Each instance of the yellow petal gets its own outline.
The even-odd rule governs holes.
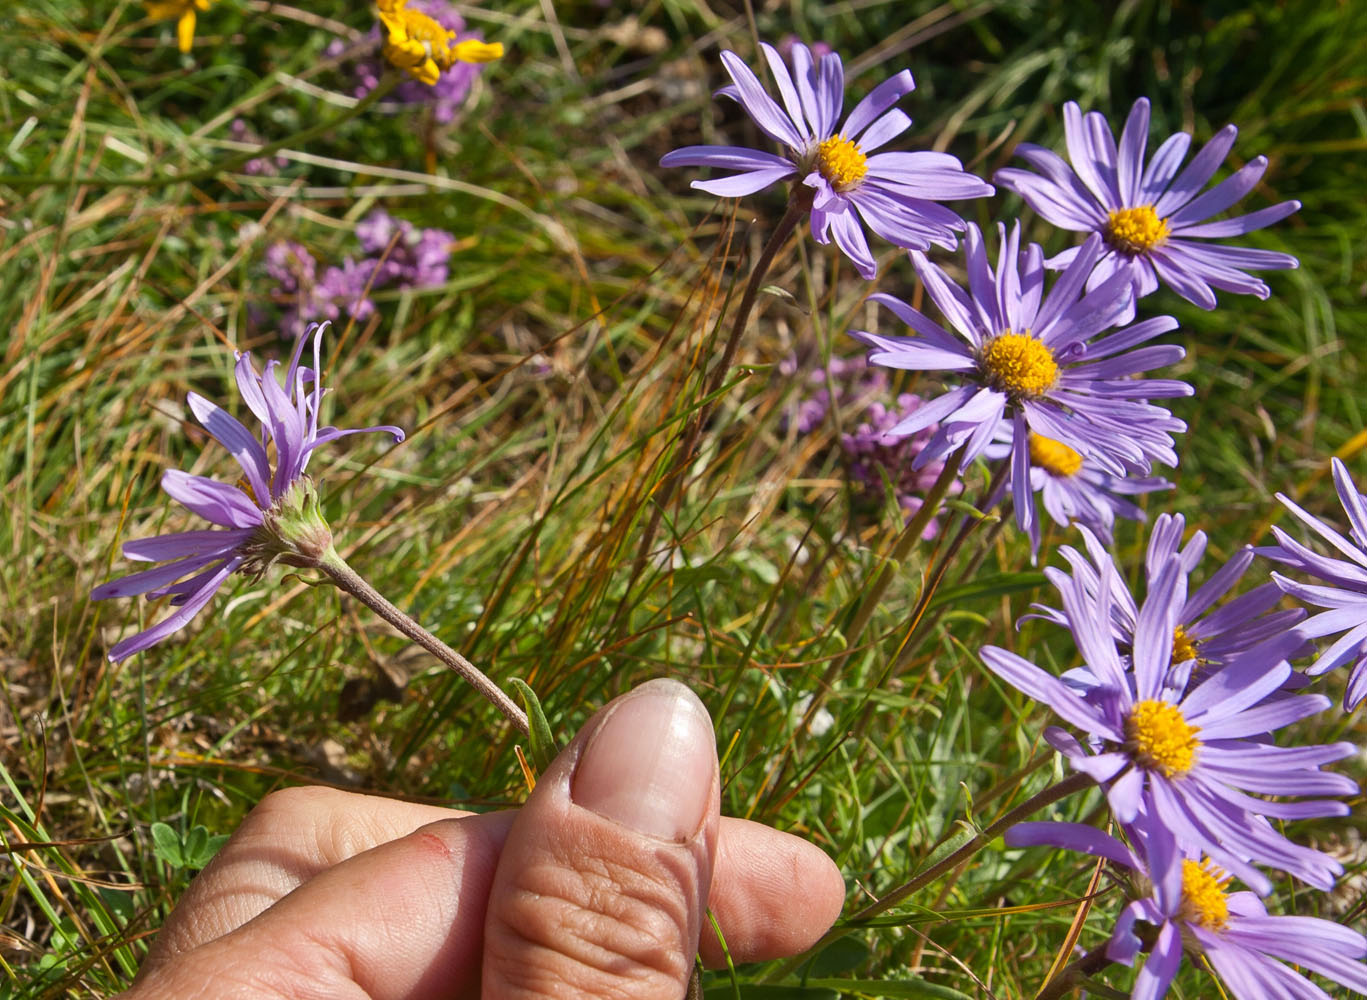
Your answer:
[[[500,43],[487,43],[474,39],[469,39],[458,43],[452,48],[451,53],[455,61],[470,63],[485,63],[494,61],[504,57],[504,46]]]
[[[179,50],[183,53],[189,53],[192,48],[196,22],[196,15],[194,9],[190,7],[181,16],[177,25],[177,34]]]

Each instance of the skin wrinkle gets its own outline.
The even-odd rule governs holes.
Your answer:
[[[683,900],[697,882],[676,869],[683,866],[662,859],[665,872],[674,867],[673,878],[667,880],[636,870],[599,854],[577,858],[581,869],[575,872],[555,860],[520,871],[495,924],[487,929],[492,940],[497,939],[497,954],[519,954],[529,947],[544,952],[557,966],[563,960],[618,977],[624,969],[647,967],[672,981],[687,970],[684,952],[691,954],[696,945],[684,939],[692,919]]]

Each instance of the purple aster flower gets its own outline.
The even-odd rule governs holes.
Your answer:
[[[1192,137],[1180,132],[1166,139],[1145,167],[1144,156],[1149,127],[1149,101],[1143,97],[1134,103],[1117,147],[1105,117],[1096,111],[1083,115],[1075,102],[1064,104],[1065,135],[1071,165],[1050,150],[1022,142],[1015,151],[1038,173],[1012,168],[999,169],[993,180],[1019,195],[1048,222],[1068,230],[1099,234],[1107,247],[1088,286],[1094,287],[1118,272],[1131,276],[1138,298],[1150,294],[1161,280],[1184,298],[1208,310],[1216,306],[1215,289],[1267,298],[1268,286],[1244,271],[1298,267],[1295,256],[1259,249],[1208,244],[1202,241],[1242,235],[1279,221],[1300,208],[1299,201],[1288,201],[1244,215],[1215,222],[1203,222],[1229,208],[1252,190],[1267,168],[1267,159],[1260,155],[1203,195],[1198,193],[1217,171],[1232,147],[1238,129],[1227,125],[1178,173]],[[1050,267],[1065,267],[1079,251],[1076,247],[1048,261]]]
[[[285,373],[285,388],[276,380],[274,360],[259,374],[249,354],[238,354],[234,373],[243,404],[262,425],[256,435],[226,410],[192,391],[188,396],[189,409],[212,437],[231,452],[241,466],[242,478],[234,485],[172,469],[163,474],[162,489],[184,507],[217,526],[126,542],[122,550],[128,559],[166,564],[101,584],[91,592],[94,600],[145,594],[153,598],[169,596],[176,610],[154,626],[117,643],[108,654],[112,662],[149,648],[187,625],[235,571],[259,576],[275,560],[301,566],[331,547],[331,537],[317,509],[317,496],[305,469],[315,448],[349,434],[385,430],[402,442],[403,430],[388,425],[346,430],[318,424],[322,396],[320,350],[325,323],[313,327],[313,368],[299,366],[307,335],[299,339]]]
[[[992,195],[994,188],[963,169],[959,159],[937,152],[873,152],[911,126],[911,118],[891,105],[915,88],[912,75],[904,70],[872,90],[837,128],[844,102],[844,79],[841,58],[830,52],[814,62],[811,50],[800,42],[792,45],[792,74],[774,47],[760,43],[783,103],[782,108],[771,98],[750,68],[733,52],[723,51],[720,58],[734,83],[717,92],[738,101],[762,132],[787,148],[786,156],[734,146],[691,146],[670,152],[660,160],[663,167],[709,166],[738,172],[724,178],[692,182],[693,187],[721,197],[741,197],[793,176],[812,190],[811,232],[819,243],[835,242],[867,280],[877,274],[860,222],[895,246],[924,250],[933,244],[952,249],[965,223],[958,215],[935,202]]]
[[[1263,817],[1285,820],[1348,814],[1344,803],[1326,798],[1285,803],[1255,796],[1352,795],[1357,787],[1348,777],[1320,771],[1321,766],[1357,752],[1352,743],[1288,747],[1271,744],[1271,731],[1329,707],[1328,699],[1314,694],[1268,698],[1284,685],[1292,671],[1285,658],[1304,643],[1293,629],[1237,654],[1198,685],[1174,685],[1174,639],[1186,600],[1187,569],[1179,557],[1165,561],[1137,613],[1131,646],[1123,652],[1112,631],[1122,586],[1110,560],[1101,561],[1094,591],[1080,573],[1073,578],[1053,568],[1045,573],[1062,598],[1062,614],[1095,685],[1083,694],[1015,654],[989,645],[980,652],[985,664],[1002,679],[1049,706],[1088,737],[1090,748],[1060,729],[1047,734],[1052,745],[1068,757],[1071,765],[1104,786],[1111,809],[1120,823],[1133,824],[1141,814],[1172,833],[1183,847],[1201,851],[1264,895],[1271,885],[1252,863],[1265,864],[1286,871],[1319,888],[1328,889],[1343,867],[1327,855],[1289,841]]]
[[[1238,584],[1254,560],[1255,550],[1245,545],[1191,594],[1184,583],[1184,600],[1177,612],[1172,637],[1172,672],[1166,684],[1177,691],[1187,686],[1194,675],[1198,681],[1260,644],[1296,629],[1305,616],[1303,609],[1276,609],[1282,595],[1275,583],[1264,583],[1216,608]],[[1205,552],[1208,536],[1198,529],[1184,546],[1185,518],[1164,513],[1158,516],[1151,531],[1145,562],[1146,587],[1151,591],[1172,562],[1177,561],[1185,578],[1197,568]],[[1119,579],[1119,571],[1102,541],[1089,532],[1083,533],[1087,557],[1070,546],[1062,546],[1059,551],[1072,568],[1072,581],[1093,597],[1098,593],[1103,568]],[[1132,595],[1124,588],[1111,593],[1111,634],[1121,651],[1133,648],[1140,611]],[[1060,611],[1035,604],[1041,618],[1068,627],[1067,615]],[[1311,651],[1310,642],[1304,642],[1286,654],[1293,659]],[[1288,680],[1295,687],[1304,681],[1297,673]],[[1063,575],[1061,570],[1045,571]]]
[[[1345,708],[1352,712],[1367,696],[1367,504],[1355,486],[1343,461],[1333,458],[1332,469],[1337,493],[1351,530],[1347,537],[1312,515],[1281,493],[1276,496],[1292,514],[1348,560],[1319,555],[1279,528],[1271,528],[1279,545],[1257,551],[1324,582],[1328,586],[1300,583],[1273,572],[1274,585],[1287,594],[1314,607],[1326,609],[1311,617],[1298,628],[1308,639],[1342,633],[1306,671],[1311,676],[1320,675],[1351,660],[1353,664],[1345,696]]]
[[[1171,435],[1186,425],[1149,399],[1192,394],[1182,381],[1133,378],[1137,373],[1179,360],[1185,353],[1179,346],[1138,346],[1177,326],[1172,317],[1154,317],[1094,340],[1132,308],[1127,278],[1118,275],[1082,296],[1083,284],[1101,252],[1100,238],[1093,237],[1045,296],[1042,251],[1034,243],[1021,253],[1019,222],[1009,234],[999,225],[1001,247],[994,275],[979,229],[970,223],[964,242],[970,292],[966,293],[919,251],[911,255],[928,295],[959,336],[955,336],[901,300],[882,292],[871,296],[909,326],[916,336],[896,337],[851,329],[850,334],[868,345],[870,362],[896,368],[958,372],[965,382],[922,407],[890,432],[908,435],[938,422],[941,426],[915,460],[923,465],[962,447],[965,465],[984,452],[994,439],[1010,429],[1013,496],[1022,527],[1030,531],[1034,515],[1029,476],[1029,433],[1036,433],[1066,445],[1114,476],[1147,470],[1152,460],[1177,465]]]
[[[1117,517],[1143,522],[1146,514],[1141,508],[1124,498],[1173,488],[1173,484],[1160,477],[1116,476],[1097,468],[1095,463],[1064,443],[1031,432],[1028,442],[1030,490],[1042,497],[1043,506],[1054,522],[1062,527],[1077,524],[1087,529],[1107,546],[1113,544],[1112,530]],[[1039,551],[1042,533],[1039,518],[1030,517],[1028,531],[1034,554]],[[1008,434],[1008,443],[994,445],[984,452],[989,459],[1007,458],[1012,453]],[[1027,520],[1017,511],[1018,523]]]
[[[259,157],[247,161],[243,167],[244,174],[277,176],[282,168],[288,165],[288,158],[278,154],[271,158]],[[255,145],[263,144],[261,136],[252,129],[244,119],[236,118],[229,125],[230,136],[235,141]]]
[[[1359,993],[1367,993],[1367,938],[1335,922],[1312,917],[1271,915],[1254,892],[1229,892],[1229,877],[1194,851],[1182,852],[1162,830],[1131,831],[1134,848],[1094,828],[1074,823],[1024,823],[1010,829],[1004,838],[1010,847],[1053,845],[1109,860],[1135,873],[1130,883],[1138,896],[1123,910],[1107,947],[1107,957],[1131,966],[1144,946],[1134,927],[1141,921],[1159,928],[1150,951],[1134,982],[1132,1000],[1157,1000],[1165,995],[1180,966],[1184,949],[1204,957],[1236,1000],[1329,1000],[1328,995],[1283,962],[1315,972]]]

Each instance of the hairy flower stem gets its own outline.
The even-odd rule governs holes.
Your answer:
[[[1096,784],[1091,777],[1081,772],[1075,772],[1057,783],[1046,788],[1003,815],[953,852],[916,875],[908,881],[857,912],[829,931],[803,954],[789,960],[765,978],[764,982],[777,982],[793,972],[831,942],[859,929],[861,925],[900,903],[954,869],[964,864],[1008,829],[1040,810],[1072,794]]]
[[[529,723],[526,714],[480,670],[406,614],[391,603],[353,570],[334,549],[330,548],[316,564],[339,588],[359,600],[408,638],[435,656],[469,683],[501,712],[524,736],[530,736]]]
[[[721,360],[706,383],[703,400],[719,392],[732,365],[762,284],[777,254],[802,219],[810,210],[815,191],[800,184],[794,185],[786,210],[759,254],[742,295]],[[711,418],[720,400],[702,404],[684,429],[682,443],[669,469],[659,481],[658,488],[651,499],[653,510],[641,539],[628,583],[628,592],[643,570],[665,509],[682,481],[704,427]],[[617,618],[623,614],[630,602],[624,600],[619,606]]]
[[[155,174],[149,177],[111,178],[89,176],[15,175],[0,174],[0,184],[20,188],[49,186],[60,187],[126,187],[153,188],[184,183],[199,183],[238,169],[251,160],[271,155],[288,146],[303,146],[322,136],[330,133],[346,122],[358,116],[391,92],[401,80],[401,73],[390,69],[375,88],[339,115],[281,139],[237,153],[221,161],[195,171],[179,175]]]

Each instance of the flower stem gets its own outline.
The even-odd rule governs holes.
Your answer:
[[[850,918],[851,922],[864,921],[896,905],[969,859],[1008,829],[1038,811],[1062,799],[1095,783],[1088,774],[1075,772],[1057,783],[1046,788],[1002,816],[949,855],[924,870],[905,883],[859,911]]]
[[[1057,1000],[1071,990],[1080,986],[1083,979],[1101,970],[1114,962],[1106,954],[1107,945],[1103,944],[1070,963],[1048,982],[1036,996],[1036,1000]]]
[[[339,588],[359,600],[408,638],[435,656],[469,683],[492,704],[526,737],[530,734],[528,719],[524,712],[479,669],[390,602],[352,569],[335,550],[331,548],[316,564]]]
[[[723,350],[722,356],[703,392],[704,399],[720,391],[733,362],[763,281],[777,254],[804,216],[810,211],[814,190],[797,184],[790,196],[785,212],[759,254],[734,317],[730,334]],[[700,406],[684,430],[682,445],[676,453],[669,469],[660,480],[657,492],[652,498],[653,509],[640,543],[628,582],[628,592],[643,570],[665,509],[682,481],[704,427],[719,404],[717,400]],[[619,606],[618,618],[630,604],[624,600]]]
[[[809,950],[785,963],[772,974],[765,977],[765,982],[776,982],[795,970],[830,943],[858,929],[859,925],[890,909],[952,870],[967,862],[1006,830],[1040,810],[1095,783],[1091,777],[1081,772],[1075,772],[1057,783],[1046,788],[1003,815],[946,857],[928,867],[903,884],[857,912],[822,936]]]

